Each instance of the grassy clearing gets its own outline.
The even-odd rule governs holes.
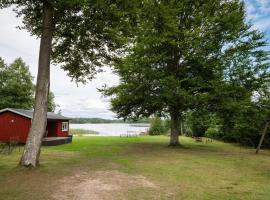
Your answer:
[[[93,130],[79,129],[70,129],[70,133],[74,135],[80,135],[93,134],[95,135],[100,134],[98,132]]]
[[[101,137],[75,137],[73,143],[60,146],[50,147],[43,147],[41,157],[41,168],[32,170],[19,168],[17,164],[21,153],[16,152],[11,155],[1,155],[0,164],[0,197],[4,199],[51,199],[51,194],[59,184],[58,180],[74,175],[75,172],[81,171],[93,174],[102,171],[117,171],[117,173],[126,174],[131,177],[141,176],[154,183],[159,189],[153,189],[142,186],[132,187],[127,187],[121,194],[121,198],[126,199],[194,199],[198,200],[213,199],[225,200],[232,199],[241,199],[245,200],[252,199],[260,200],[270,199],[270,151],[266,150],[262,151],[260,155],[255,155],[253,149],[245,148],[241,148],[238,146],[215,141],[212,143],[196,143],[190,138],[180,137],[183,147],[179,148],[172,148],[168,147],[168,137],[164,136],[146,136],[135,138]],[[113,191],[109,191],[111,200],[117,193]]]

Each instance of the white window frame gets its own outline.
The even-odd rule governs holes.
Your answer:
[[[69,131],[69,122],[62,122],[62,131]]]

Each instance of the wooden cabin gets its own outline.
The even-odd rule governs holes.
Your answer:
[[[8,108],[0,110],[0,141],[4,142],[8,142],[15,138],[22,144],[26,143],[27,137],[30,129],[33,116],[33,110],[15,109]],[[69,135],[69,121],[70,119],[61,115],[50,112],[47,112],[47,125],[46,132],[44,136],[44,141],[51,141],[52,139],[57,140],[66,138],[70,138]],[[61,143],[68,143],[67,139],[66,142]]]

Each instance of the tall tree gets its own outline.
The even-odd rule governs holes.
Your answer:
[[[260,117],[259,120],[260,126],[261,131],[263,125],[264,127],[257,145],[256,154],[258,154],[263,143],[265,139],[267,131],[269,133],[268,127],[269,129],[270,115],[270,93],[269,82],[264,84],[266,85],[266,87],[258,92],[258,98],[256,102],[257,107],[258,109],[256,110]],[[268,142],[270,141],[270,137],[268,135]]]
[[[116,112],[119,117],[130,118],[137,118],[143,116],[148,116],[154,114],[169,115],[171,119],[171,130],[170,145],[174,146],[179,144],[179,123],[184,112],[190,109],[200,106],[202,102],[209,98],[210,91],[212,91],[215,83],[223,79],[223,72],[227,64],[224,59],[230,52],[235,50],[241,54],[242,48],[235,48],[238,43],[244,42],[248,47],[254,45],[261,46],[258,39],[261,39],[261,34],[251,30],[250,25],[246,23],[245,16],[244,3],[239,0],[226,1],[218,0],[200,0],[196,1],[190,0],[174,1],[176,0],[162,1],[151,0],[144,2],[140,16],[139,25],[136,31],[137,37],[129,53],[126,57],[115,62],[115,71],[121,78],[121,82],[119,86],[103,89],[104,94],[112,97],[112,110]]]
[[[30,109],[33,107],[34,91],[34,86],[32,82],[33,78],[30,73],[28,66],[23,62],[21,58],[16,59],[13,63],[9,64],[9,65],[4,63],[3,59],[0,58],[0,109],[9,108],[15,108]]]
[[[241,142],[241,138],[250,137],[251,134],[254,142],[258,133],[258,129],[263,128],[259,121],[264,121],[264,114],[270,111],[264,106],[261,106],[266,102],[261,99],[268,99],[261,97],[265,97],[269,90],[270,72],[269,70],[270,66],[270,54],[263,47],[268,45],[264,39],[264,35],[255,30],[253,30],[247,33],[243,32],[237,40],[233,41],[227,46],[222,59],[224,67],[223,78],[219,81],[215,83],[215,86],[211,96],[211,102],[214,109],[213,111],[217,114],[222,121],[221,131],[225,139],[235,139]]]
[[[6,64],[2,58],[0,58],[0,109],[9,108],[33,109],[34,101],[34,89],[33,78],[29,70],[29,68],[21,58],[16,59],[10,64]],[[56,103],[54,101],[54,94],[50,91],[48,99],[48,111],[54,111],[56,107]]]
[[[101,66],[109,63],[112,57],[120,54],[121,52],[117,51],[125,42],[124,36],[128,29],[122,25],[127,24],[129,18],[127,10],[131,10],[129,2],[114,0],[102,0],[100,1],[92,0],[5,0],[0,1],[0,7],[6,7],[12,5],[16,5],[15,12],[22,18],[24,26],[20,28],[26,29],[33,35],[40,37],[40,48],[38,69],[33,120],[30,131],[21,160],[20,165],[36,167],[39,163],[40,148],[47,122],[46,117],[48,105],[48,99],[50,80],[50,65],[51,61],[60,65],[63,69],[68,71],[68,75],[77,81],[84,81],[87,79],[92,79]]]

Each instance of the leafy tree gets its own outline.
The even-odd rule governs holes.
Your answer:
[[[8,65],[4,63],[4,59],[0,58],[0,109],[10,108],[33,109],[34,99],[34,89],[33,78],[29,70],[29,67],[25,64],[21,58],[14,59],[14,62]],[[54,112],[56,105],[54,101],[54,94],[50,90],[48,101],[48,111]]]
[[[144,2],[139,18],[139,25],[136,31],[137,36],[129,53],[126,57],[115,62],[115,71],[121,78],[121,84],[115,87],[103,89],[104,94],[112,97],[112,110],[116,112],[119,117],[130,118],[137,118],[143,116],[149,116],[155,113],[162,115],[169,115],[171,119],[171,134],[170,145],[179,145],[179,122],[186,111],[202,106],[202,102],[208,101],[214,89],[216,83],[223,81],[223,73],[229,62],[229,55],[233,52],[240,54],[246,48],[252,46],[257,47],[261,46],[259,41],[263,35],[251,29],[250,25],[246,23],[245,16],[244,3],[239,0],[228,1],[216,0],[205,0],[193,1],[189,0],[177,1],[172,0],[166,1],[157,1],[153,0]]]
[[[261,132],[260,140],[258,140],[256,153],[258,154],[262,145],[265,139],[268,144],[269,147],[270,141],[269,131],[270,115],[270,92],[269,83],[265,83],[266,87],[266,89],[260,90],[258,94],[259,94],[259,96],[257,102],[255,102],[257,106],[259,108],[257,113],[260,115],[260,119],[259,124],[264,124],[264,128],[262,129],[260,125],[260,127],[262,131]],[[266,133],[268,133],[267,137],[266,134]]]
[[[92,78],[99,71],[101,66],[109,63],[114,56],[121,54],[121,51],[117,51],[125,42],[125,35],[129,29],[124,25],[129,23],[129,18],[128,14],[132,10],[130,6],[135,1],[125,2],[127,1],[105,0],[98,1],[82,0],[1,0],[0,7],[6,7],[11,5],[15,5],[15,12],[22,17],[23,25],[21,28],[28,30],[31,34],[41,38],[40,47],[38,70],[33,120],[30,131],[21,160],[20,165],[36,167],[39,163],[40,148],[46,125],[46,116],[48,104],[50,65],[51,62],[60,65],[63,69],[68,71],[68,75],[77,81],[84,81]]]
[[[17,58],[14,62],[9,65],[5,64],[3,60],[0,57],[0,109],[9,108],[13,108],[32,109],[33,105],[34,93],[34,86],[32,82],[33,78],[30,73],[29,68],[22,60],[21,58]]]
[[[233,47],[226,50],[224,56],[224,70],[223,77],[220,81],[216,82],[215,87],[211,96],[211,102],[215,112],[221,120],[221,127],[222,139],[232,141],[242,142],[249,139],[249,143],[257,143],[258,134],[264,126],[261,123],[265,118],[263,113],[269,113],[269,108],[261,109],[262,96],[269,92],[269,81],[270,71],[269,73],[270,61],[269,52],[265,51],[262,47],[268,45],[264,39],[263,40],[264,35],[256,31],[252,31],[247,35],[242,33],[237,41],[235,41],[231,44]]]
[[[150,123],[149,135],[159,135],[164,134],[168,131],[168,127],[166,125],[166,121],[163,120],[159,117],[153,117],[155,118],[151,118]]]
[[[191,133],[187,132],[188,137],[189,136],[192,136],[201,137],[205,135],[206,131],[210,128],[214,129],[218,129],[219,125],[219,120],[217,116],[213,113],[208,111],[208,110],[201,108],[197,108],[196,110],[187,112],[185,115],[184,122],[185,120],[185,129],[190,130],[191,130]]]
[[[205,135],[205,137],[215,139],[219,139],[220,138],[219,135],[220,132],[218,128],[216,127],[217,128],[210,127],[206,130]]]
[[[56,107],[57,107],[56,102],[55,104],[54,99],[55,97],[53,92],[49,91],[48,100],[48,111],[50,112],[54,112]]]

